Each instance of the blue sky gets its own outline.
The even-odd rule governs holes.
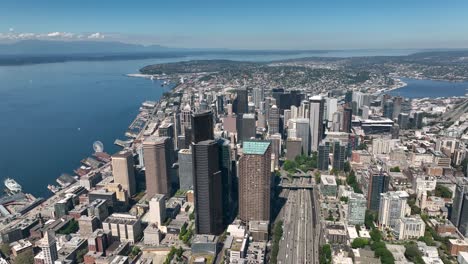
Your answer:
[[[27,0],[1,0],[0,9],[0,41],[7,41],[30,38],[79,40],[78,39],[112,40],[144,44],[158,44],[175,47],[212,48],[269,49],[324,49],[453,48],[468,48],[468,1],[398,0],[385,1],[375,0],[284,1],[208,0],[189,0],[185,1],[169,0],[162,1],[98,0]]]

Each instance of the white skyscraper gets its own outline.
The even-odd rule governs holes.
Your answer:
[[[332,121],[333,119],[333,115],[336,111],[337,112],[338,107],[337,104],[337,99],[335,98],[328,98],[326,99],[327,107],[327,121]]]
[[[165,211],[166,211],[165,200],[165,195],[163,194],[157,194],[153,196],[153,197],[149,202],[149,210],[148,215],[149,213],[148,222],[151,224],[155,224],[160,227],[165,220],[166,216]]]
[[[379,227],[383,229],[386,228],[396,228],[399,223],[400,219],[405,216],[407,201],[409,194],[405,191],[397,191],[393,192],[382,193],[381,196],[379,210]]]

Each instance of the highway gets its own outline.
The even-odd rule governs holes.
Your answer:
[[[316,229],[317,219],[315,214],[316,204],[311,190],[307,189],[299,189],[297,190],[290,190],[287,201],[284,207],[283,214],[283,236],[280,242],[280,247],[278,255],[278,263],[282,264],[309,263],[318,263],[318,249],[319,241],[318,237],[319,233]]]

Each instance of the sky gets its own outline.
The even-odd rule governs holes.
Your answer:
[[[117,41],[147,45],[156,44],[172,47],[197,48],[270,49],[400,49],[443,48],[468,48],[468,0],[424,0],[330,0],[326,1],[270,0],[229,0],[134,0],[0,0],[0,42],[7,42],[30,39]]]

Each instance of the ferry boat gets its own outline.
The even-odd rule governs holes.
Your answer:
[[[13,179],[9,178],[7,178],[4,182],[5,187],[10,191],[13,193],[17,193],[22,191],[22,187]]]

